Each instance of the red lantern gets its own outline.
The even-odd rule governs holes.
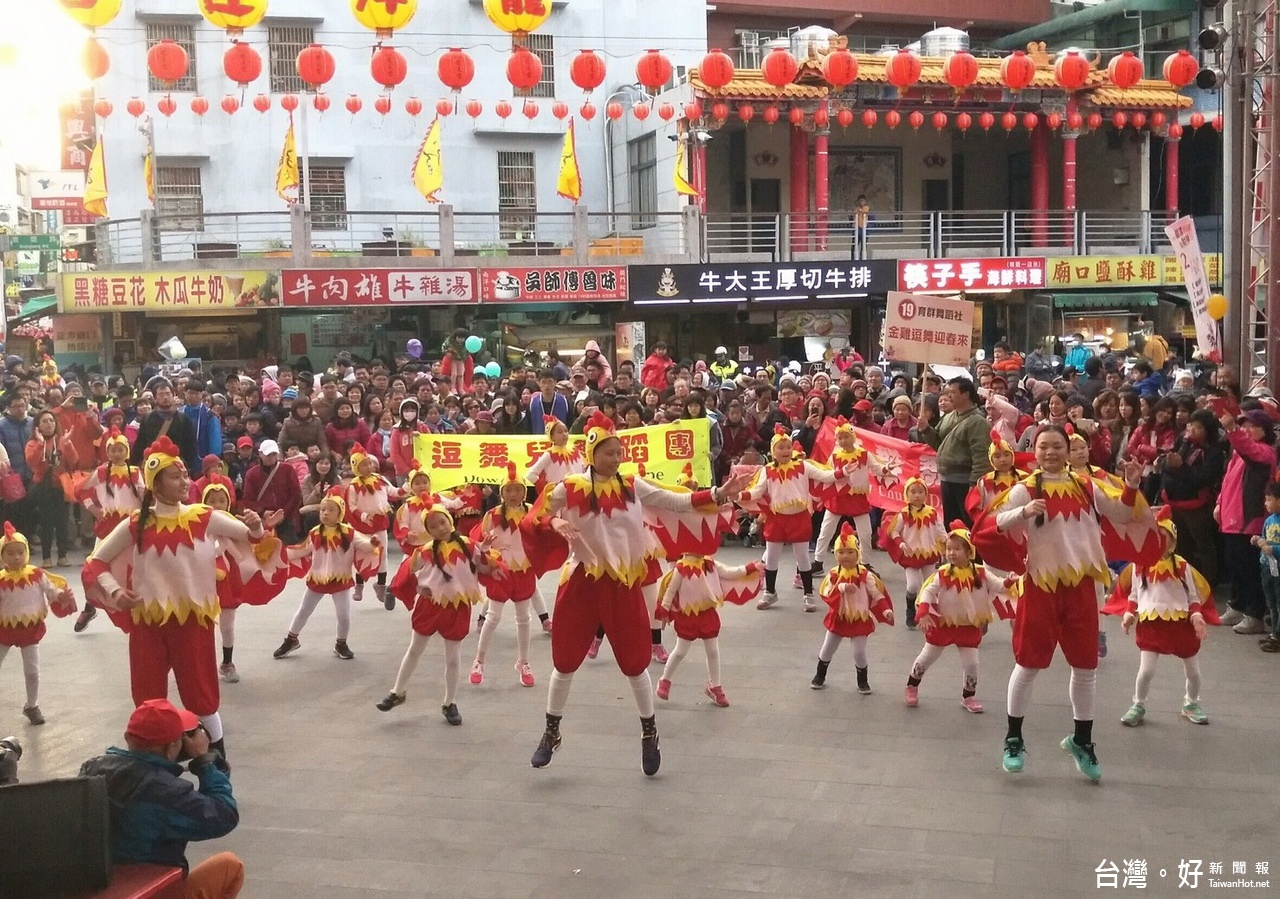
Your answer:
[[[189,59],[187,52],[177,43],[170,39],[164,39],[155,44],[147,53],[148,70],[158,80],[165,83],[173,83],[183,78],[188,73]]]
[[[742,122],[748,123],[754,118],[754,107],[750,104],[742,104],[738,110],[738,116]]]
[[[1121,89],[1130,89],[1141,80],[1144,74],[1144,67],[1142,61],[1135,56],[1133,52],[1127,51],[1121,55],[1113,58],[1108,65],[1108,76],[1113,85]]]
[[[317,93],[313,98],[313,106],[318,112],[323,113],[327,111],[331,105],[331,99],[326,93]]]
[[[956,116],[956,125],[959,130],[966,133],[972,125],[972,118],[970,114],[962,112]]]
[[[291,113],[296,110],[299,104],[298,98],[295,94],[287,93],[281,97],[280,104],[283,109]]]
[[[1183,126],[1175,122],[1169,126],[1167,133],[1168,140],[1179,140],[1182,138],[1184,131]]]
[[[624,109],[621,103],[615,101],[607,104],[605,110],[606,117],[614,121],[620,120],[624,113]]]
[[[943,67],[943,76],[947,83],[958,92],[973,85],[977,81],[979,70],[977,59],[967,51],[961,50],[953,53],[945,60]]]
[[[1193,112],[1189,118],[1189,124],[1192,129],[1197,130],[1204,126],[1205,122],[1205,118],[1204,115],[1198,112]]]
[[[390,113],[392,106],[391,99],[387,96],[379,96],[375,101],[374,105],[375,111],[384,116]]]
[[[1069,91],[1076,91],[1083,87],[1088,79],[1090,71],[1090,65],[1087,59],[1077,51],[1071,49],[1055,63],[1054,71],[1055,81],[1061,87]]]
[[[829,123],[829,112],[824,104],[816,109],[813,116],[813,120],[816,127],[821,128],[827,127]]]
[[[513,52],[507,63],[506,71],[508,80],[518,91],[529,91],[541,81],[542,75],[542,64],[536,55],[524,47],[517,47]]]
[[[474,119],[479,117],[483,111],[483,104],[477,100],[469,100],[466,105],[466,111],[469,116]]]
[[[1016,50],[1001,62],[1001,80],[1005,87],[1014,92],[1024,89],[1033,83],[1037,69],[1036,62],[1022,50]]]
[[[1147,124],[1147,116],[1141,112],[1135,112],[1131,117],[1130,121],[1135,130],[1141,130],[1145,128]]]
[[[411,116],[415,117],[419,115],[423,108],[422,102],[416,97],[410,97],[405,103],[405,111]]]
[[[126,109],[129,114],[135,118],[139,117],[145,112],[146,108],[145,102],[135,96],[129,100],[126,105]]]
[[[539,106],[536,101],[528,99],[523,103],[522,111],[526,118],[531,121],[536,118],[540,110]]]
[[[443,85],[454,91],[461,91],[474,80],[475,70],[474,61],[466,52],[458,48],[451,48],[443,54],[438,62],[437,71],[439,79]]]
[[[683,109],[684,117],[692,122],[702,118],[703,113],[701,103],[697,101],[691,101],[684,104]]]
[[[435,105],[437,115],[444,117],[451,116],[454,110],[454,105],[449,99],[439,99]]]
[[[789,110],[788,116],[791,123],[796,126],[801,126],[804,122],[805,116],[803,108],[798,107],[794,107]]]
[[[203,116],[208,112],[209,106],[209,102],[205,97],[197,95],[190,102],[191,111],[198,116]]]
[[[885,124],[890,129],[895,129],[901,124],[901,114],[896,110],[889,110],[885,115]],[[866,122],[866,115],[864,112],[863,121],[865,125]]]
[[[916,83],[921,76],[922,66],[920,59],[911,51],[901,48],[897,53],[887,59],[885,66],[885,76],[889,83],[900,91]]]
[[[1068,129],[1072,131],[1080,131],[1084,122],[1083,116],[1076,112],[1072,112],[1067,115],[1066,121]]]
[[[319,44],[313,43],[297,54],[295,63],[298,74],[302,82],[315,90],[332,80],[336,70],[336,63],[331,52]]]
[[[798,64],[789,51],[781,47],[775,47],[765,58],[761,67],[762,76],[766,82],[777,88],[781,88],[792,83],[798,74],[799,68]]]
[[[224,72],[229,79],[243,88],[255,80],[261,75],[262,67],[262,60],[257,51],[247,44],[237,42],[224,54],[223,63]]]
[[[855,117],[853,111],[847,108],[840,108],[837,113],[837,122],[841,127],[846,128],[850,126],[853,122]],[[874,114],[871,110],[867,110],[867,112]],[[871,124],[874,126],[874,119]]]
[[[240,106],[239,101],[235,96],[227,95],[222,100],[220,105],[225,114],[231,115],[237,112]]]
[[[1162,71],[1165,79],[1176,89],[1181,89],[1194,82],[1199,72],[1200,66],[1197,60],[1186,49],[1182,49],[1166,58]]]
[[[1162,111],[1155,111],[1150,117],[1150,124],[1153,130],[1157,130],[1163,128],[1167,121],[1167,116]]]
[[[563,120],[569,115],[569,109],[567,104],[561,101],[556,101],[552,107],[552,115],[558,120]]]
[[[1024,128],[1028,131],[1033,131],[1038,127],[1040,120],[1037,114],[1029,112],[1025,114],[1022,121]]]
[[[1058,130],[1062,124],[1062,118],[1061,114],[1054,112],[1047,115],[1045,120],[1047,125],[1050,130]]]
[[[270,96],[266,94],[259,94],[254,98],[253,103],[255,109],[261,113],[265,113],[270,109],[272,104]]]
[[[652,95],[658,92],[672,79],[672,66],[670,60],[657,50],[652,49],[646,51],[637,63],[636,68],[637,82],[649,90]]]
[[[176,111],[177,105],[170,95],[166,95],[157,102],[157,110],[166,117],[172,116]]]
[[[718,101],[712,105],[712,116],[718,121],[724,122],[728,118],[729,112],[729,108],[728,104],[722,101]]]
[[[595,106],[588,102],[582,105],[579,114],[586,121],[590,121],[595,118],[597,111]]]
[[[995,124],[995,118],[993,114],[989,112],[984,112],[980,114],[978,121],[981,128],[985,131],[989,131]]]
[[[1017,116],[1012,112],[1006,112],[1001,117],[1001,125],[1006,132],[1010,132],[1017,127]]]
[[[651,111],[649,105],[643,101],[639,101],[632,106],[632,113],[637,121],[643,121],[647,119]]]
[[[504,120],[510,116],[512,112],[511,104],[505,100],[500,100],[495,105],[494,109],[499,118],[504,119]]]
[[[714,49],[705,55],[698,69],[699,78],[706,87],[715,90],[722,89],[733,80],[735,72],[734,63],[729,55],[718,49]]]
[[[370,66],[371,75],[375,81],[386,89],[392,89],[404,81],[407,75],[407,62],[401,53],[392,47],[384,46],[376,50],[371,57]]]
[[[106,74],[110,67],[110,58],[108,52],[95,37],[89,37],[82,48],[81,61],[85,74],[92,80],[97,80]]]
[[[361,110],[363,106],[361,98],[354,94],[350,94],[345,102],[345,107],[349,113],[353,115],[358,114]]]
[[[769,125],[775,125],[779,119],[780,115],[779,108],[775,105],[769,105],[764,108],[762,115],[764,122]]]
[[[1223,129],[1223,117],[1220,115],[1215,115],[1211,123],[1214,130],[1221,133]]]
[[[669,121],[674,117],[675,113],[674,105],[664,102],[658,106],[658,115],[664,122]]]
[[[918,130],[924,123],[924,115],[917,110],[909,114],[908,119],[908,123],[912,129]]]
[[[947,114],[939,111],[934,113],[931,118],[932,124],[935,129],[940,131],[946,128],[949,120]]]
[[[1101,127],[1103,122],[1103,118],[1101,114],[1097,112],[1093,112],[1087,118],[1087,122],[1089,129],[1095,131]]]
[[[1125,113],[1117,110],[1112,117],[1112,125],[1118,130],[1122,130],[1127,125],[1127,117]]]
[[[856,57],[847,49],[842,48],[833,51],[828,54],[823,64],[823,74],[826,81],[837,89],[843,89],[856,80],[858,71],[858,65]]]
[[[94,107],[95,114],[102,118],[106,118],[110,116],[113,111],[113,105],[109,100],[101,99],[95,102]]]
[[[591,92],[602,84],[606,76],[606,65],[599,55],[592,50],[582,50],[574,58],[571,64],[570,71],[571,79],[575,85],[587,92]]]

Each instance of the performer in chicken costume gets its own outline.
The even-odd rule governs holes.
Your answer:
[[[25,536],[14,529],[12,523],[6,522],[0,538],[0,666],[11,648],[18,647],[21,654],[27,698],[22,711],[32,725],[45,724],[45,718],[39,706],[40,673],[39,644],[46,632],[45,618],[51,609],[57,617],[65,617],[77,611],[75,599],[64,579],[30,564],[29,545]]]
[[[835,448],[829,461],[833,469],[845,471],[845,478],[828,486],[822,491],[822,505],[825,510],[819,532],[814,556],[813,571],[818,574],[824,570],[830,547],[842,521],[852,521],[861,544],[870,546],[866,541],[871,532],[870,515],[870,474],[883,474],[883,464],[862,445],[851,422],[840,416],[834,430]]]
[[[1071,668],[1070,697],[1075,728],[1060,744],[1083,775],[1096,782],[1102,778],[1092,735],[1098,654],[1097,582],[1108,580],[1107,555],[1145,562],[1160,550],[1154,519],[1137,488],[1143,466],[1133,460],[1124,465],[1125,487],[1120,493],[1068,469],[1069,437],[1063,428],[1047,424],[1038,431],[1033,444],[1039,469],[1009,490],[996,511],[983,515],[974,531],[982,557],[1007,570],[1025,571],[1013,632],[1015,665],[1008,687],[1008,725],[1003,758],[1004,770],[1013,773],[1023,770],[1025,750],[1022,728],[1036,672],[1048,667],[1059,645]]]
[[[1011,619],[1013,615],[1012,601],[1007,592],[1011,583],[974,562],[975,552],[970,531],[958,520],[953,523],[946,542],[946,563],[927,579],[920,593],[916,607],[916,620],[927,641],[912,666],[905,690],[905,703],[910,707],[918,706],[918,688],[925,673],[948,646],[955,646],[960,656],[963,673],[961,706],[971,713],[983,713],[983,706],[976,696],[979,663],[978,650],[985,626],[996,618]]]
[[[656,508],[675,513],[720,505],[746,487],[746,477],[731,477],[720,489],[677,493],[637,476],[622,476],[618,470],[624,452],[611,419],[597,411],[586,422],[585,473],[568,477],[560,484],[548,485],[534,510],[539,520],[549,516],[552,529],[569,543],[570,554],[561,574],[552,639],[553,672],[550,681],[545,731],[530,761],[534,767],[545,767],[561,744],[560,728],[574,673],[582,663],[598,626],[603,625],[621,671],[628,678],[641,720],[642,771],[650,776],[658,772],[661,758],[653,704],[653,686],[646,668],[651,660],[649,617],[640,586],[648,569],[646,559],[652,538],[646,536],[645,509]]]
[[[998,498],[1006,494],[1012,486],[1027,476],[1027,472],[1020,470],[1017,465],[1017,453],[1000,429],[992,429],[990,433],[991,444],[988,450],[988,458],[992,468],[970,490],[966,498],[965,509],[974,522],[983,513],[989,510]]]
[[[100,541],[86,561],[82,575],[86,593],[102,602],[114,622],[128,633],[133,701],[137,704],[168,696],[168,676],[171,670],[184,706],[200,718],[214,749],[225,759],[226,753],[219,703],[218,669],[213,626],[218,610],[216,563],[220,545],[236,545],[245,557],[253,557],[255,545],[264,538],[263,525],[258,515],[250,510],[238,519],[200,504],[185,504],[189,480],[177,446],[165,435],[148,447],[142,466],[145,491],[138,510]]]
[[[342,496],[347,523],[368,539],[378,535],[385,535],[391,522],[392,500],[400,497],[399,493],[379,472],[377,460],[367,454],[361,445],[357,444],[351,449],[350,462],[352,477]],[[394,609],[394,599],[387,594],[386,586],[387,572],[386,553],[380,557],[374,590],[376,597],[389,610]],[[355,583],[353,599],[358,602],[362,600],[364,584],[367,578],[362,574],[358,574]]]
[[[1208,724],[1208,718],[1200,703],[1201,676],[1198,655],[1202,642],[1207,636],[1207,626],[1220,624],[1210,586],[1195,568],[1175,552],[1178,534],[1168,506],[1162,506],[1156,516],[1163,543],[1163,557],[1154,565],[1143,568],[1131,564],[1121,572],[1109,602],[1103,609],[1104,614],[1122,615],[1122,628],[1126,634],[1133,628],[1140,659],[1133,703],[1120,720],[1131,728],[1142,724],[1146,713],[1146,702],[1160,655],[1173,655],[1182,659],[1185,675],[1185,691],[1181,716],[1195,724]]]
[[[580,474],[586,469],[582,447],[578,445],[569,446],[569,432],[564,423],[552,416],[546,416],[545,421],[545,433],[551,445],[531,461],[526,478],[532,482],[537,494],[541,495],[547,484],[558,484],[571,474]]]
[[[130,464],[130,448],[127,438],[114,426],[106,437],[105,446],[107,462],[97,467],[81,486],[78,497],[83,506],[94,519],[94,534],[98,541],[105,538],[118,524],[140,508],[144,487],[141,469]],[[97,607],[87,600],[73,627],[76,632],[82,632],[97,615]]]
[[[812,690],[824,689],[828,669],[836,651],[845,639],[852,640],[858,691],[865,696],[872,693],[869,683],[869,664],[866,653],[867,637],[875,631],[877,620],[892,627],[894,620],[891,600],[881,578],[861,561],[861,548],[855,530],[846,522],[842,526],[835,545],[836,566],[825,577],[820,589],[821,596],[830,609],[823,622],[827,632],[819,652],[816,672],[810,684]]]
[[[888,516],[882,524],[880,536],[882,546],[888,553],[892,561],[902,567],[906,576],[906,625],[913,630],[916,625],[916,599],[927,575],[942,558],[947,535],[940,512],[928,503],[929,496],[928,489],[923,480],[913,476],[905,482],[903,489],[905,504],[902,510]]]

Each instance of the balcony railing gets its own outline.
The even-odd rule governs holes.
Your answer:
[[[462,214],[442,205],[433,210],[379,212],[326,210],[165,216],[147,212],[138,218],[102,221],[95,227],[98,267],[172,265],[191,261],[281,259],[270,266],[343,266],[342,258],[395,257],[414,267],[448,266],[488,257],[607,257],[659,263],[847,259],[857,255],[884,259],[1037,255],[1157,254],[1169,251],[1163,228],[1175,217],[1164,211],[983,210],[873,213],[859,247],[850,213],[811,214],[700,214],[694,206],[677,213],[598,213],[579,206],[574,212],[550,213],[515,210]]]

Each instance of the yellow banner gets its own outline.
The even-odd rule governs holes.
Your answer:
[[[1161,256],[1147,255],[1143,256],[1099,256],[1053,257],[1046,259],[1046,287],[1060,289],[1081,289],[1127,287],[1160,286],[1164,283],[1165,271],[1164,260]]]
[[[173,310],[178,311],[231,311],[280,306],[279,274],[262,271],[221,272],[211,271],[125,272],[112,274],[84,273],[62,275],[59,307],[61,312],[108,312]]]
[[[1184,287],[1185,283],[1181,266],[1177,256],[1164,256],[1163,260],[1164,282],[1165,286]],[[1204,263],[1206,276],[1211,286],[1217,286],[1222,284],[1222,254],[1204,254]]]
[[[433,490],[450,490],[470,483],[499,484],[506,481],[508,462],[514,462],[519,472],[525,472],[536,457],[551,445],[548,440],[531,436],[487,435],[419,434],[415,440],[415,456],[431,476]],[[674,484],[681,478],[685,464],[692,463],[699,486],[711,486],[710,432],[708,419],[699,419],[618,432],[624,448],[623,473],[635,473],[642,464],[647,478],[660,483]],[[581,435],[570,438],[581,445]]]

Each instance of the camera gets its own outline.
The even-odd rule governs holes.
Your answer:
[[[72,397],[71,408],[78,412],[87,412],[89,409],[88,399],[83,396]]]
[[[22,748],[17,738],[13,736],[9,736],[0,741],[0,787],[18,784],[17,769],[17,764],[22,755]]]

